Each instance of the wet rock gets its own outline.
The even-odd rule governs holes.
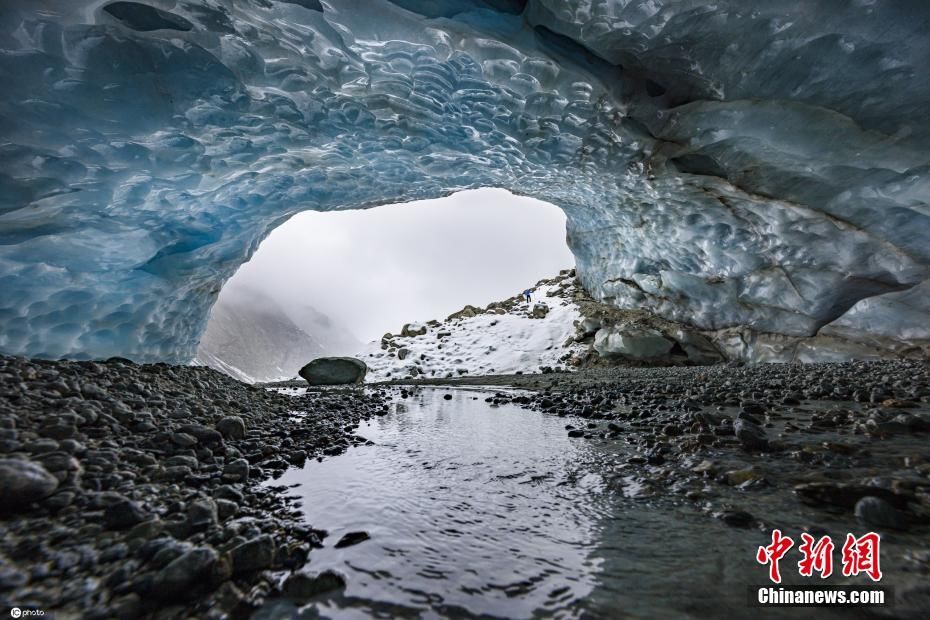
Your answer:
[[[77,429],[74,425],[62,423],[58,423],[43,427],[38,431],[42,436],[57,440],[65,439],[74,437],[77,433]]]
[[[8,475],[12,461],[22,461],[39,479],[39,492],[8,487],[11,478],[17,486],[32,479],[19,473],[6,477],[0,511],[15,507],[21,514],[3,516],[2,525],[12,526],[0,545],[0,590],[30,588],[16,593],[16,600],[36,600],[62,617],[114,618],[156,615],[159,607],[170,608],[158,616],[232,617],[257,605],[267,589],[259,570],[240,574],[237,584],[207,598],[206,593],[231,572],[230,548],[268,535],[274,540],[274,568],[293,570],[306,563],[311,545],[321,546],[320,536],[302,526],[300,512],[280,501],[281,489],[261,488],[262,469],[271,470],[333,449],[344,450],[358,422],[387,409],[382,395],[360,391],[292,397],[243,384],[206,368],[147,364],[32,361],[0,355],[0,452],[29,453],[0,459]],[[106,391],[106,400],[87,400],[81,386],[93,384]],[[24,501],[40,497],[42,510],[27,511],[28,504],[9,501],[18,492]],[[242,459],[231,468],[230,484],[220,484],[226,464]],[[296,409],[312,414],[298,421],[289,414]],[[242,422],[227,426],[223,418],[239,418]],[[6,557],[16,557],[17,567],[5,563]],[[258,550],[259,565],[267,564]]]
[[[193,436],[199,443],[208,444],[218,443],[222,441],[222,435],[218,431],[200,424],[185,424],[179,430],[179,432]]]
[[[228,416],[223,418],[216,423],[216,430],[220,432],[223,436],[232,439],[243,439],[246,435],[246,427],[242,418],[237,416]]]
[[[705,460],[700,463],[692,468],[691,471],[697,474],[706,474],[713,475],[717,470],[717,465],[713,461]]]
[[[139,554],[141,558],[149,560],[149,565],[157,569],[163,568],[189,551],[194,549],[193,545],[189,543],[178,541],[169,536],[164,536],[147,541],[141,548]]]
[[[324,385],[358,384],[363,382],[368,370],[367,366],[363,361],[349,357],[330,357],[315,359],[303,367],[299,372],[300,376],[313,386]]]
[[[323,594],[343,589],[346,585],[346,581],[343,575],[333,570],[328,570],[315,575],[309,575],[298,573],[291,575],[284,583],[282,590],[286,597],[303,602]]]
[[[740,404],[741,412],[751,415],[764,415],[768,409],[764,404],[754,401],[742,401]]]
[[[38,463],[19,459],[1,459],[0,464],[0,512],[15,512],[23,510],[31,503],[49,496],[58,488],[59,480]]]
[[[141,597],[137,594],[131,593],[124,596],[116,598],[110,602],[108,616],[120,620],[131,620],[142,616],[143,604]]]
[[[186,455],[175,455],[164,460],[163,464],[166,467],[186,467],[192,470],[199,468],[199,463],[195,457]]]
[[[731,486],[738,486],[750,481],[759,480],[763,477],[760,471],[752,468],[747,469],[729,471],[724,474],[727,484]]]
[[[197,438],[187,433],[179,432],[174,432],[170,434],[171,442],[181,447],[190,447],[196,445],[198,442]]]
[[[59,442],[52,439],[39,439],[35,441],[27,443],[22,447],[25,451],[33,455],[56,451],[60,449]]]
[[[102,551],[99,557],[99,561],[102,563],[107,563],[125,559],[129,554],[129,548],[127,544],[123,543],[117,543],[109,547]]]
[[[888,502],[880,498],[872,496],[866,496],[856,502],[854,512],[857,519],[862,523],[870,527],[904,530],[908,527],[904,516]]]
[[[44,502],[44,506],[53,512],[56,512],[72,504],[76,496],[75,492],[67,491],[59,491],[48,497]]]
[[[127,498],[121,498],[116,501],[107,507],[104,513],[104,523],[107,528],[117,530],[129,528],[147,519],[148,514],[138,503]]]
[[[743,448],[749,451],[763,451],[768,449],[769,443],[764,430],[759,426],[745,419],[737,419],[733,424],[733,429],[736,437],[739,441]]]
[[[794,491],[801,501],[808,505],[848,510],[854,508],[860,499],[870,496],[879,498],[897,508],[904,509],[908,502],[908,498],[888,489],[868,485],[824,482],[813,482],[795,486]]]
[[[209,588],[228,574],[228,568],[223,566],[215,550],[207,547],[199,547],[186,552],[170,562],[155,575],[150,588],[152,596],[170,602],[183,601],[191,599],[199,592]]]
[[[216,502],[209,498],[202,498],[192,502],[188,507],[187,512],[187,517],[188,525],[194,530],[200,530],[216,524],[218,521],[218,508]]]
[[[0,592],[11,590],[22,587],[28,583],[30,579],[29,575],[24,572],[8,566],[0,565]]]
[[[230,554],[234,574],[240,574],[271,568],[274,562],[276,545],[270,535],[264,535],[240,544],[231,550]]]
[[[217,516],[220,521],[224,521],[236,515],[238,511],[238,506],[235,502],[223,499],[216,499]]]
[[[887,399],[882,401],[881,405],[886,408],[909,408],[917,406],[917,404],[907,400],[899,399]]]
[[[749,527],[755,523],[755,519],[750,513],[740,510],[724,510],[713,515],[722,521],[727,525],[733,527],[740,527],[742,528]]]
[[[308,457],[307,451],[303,450],[295,450],[290,452],[288,456],[288,460],[291,464],[296,465],[301,465],[305,462]]]
[[[244,494],[233,485],[220,485],[214,492],[214,497],[218,499],[223,499],[240,505],[244,500]]]
[[[67,483],[73,486],[79,485],[80,481],[80,477],[83,470],[79,461],[68,453],[61,451],[42,454],[36,457],[36,461],[40,462],[45,468],[48,471],[58,479],[60,483]]]
[[[250,463],[245,459],[237,459],[225,465],[223,472],[224,479],[238,481],[244,481],[248,480],[250,473]]]
[[[129,530],[125,535],[125,539],[130,541],[135,540],[143,540],[147,541],[161,535],[164,530],[164,523],[156,517],[156,518],[141,522]]]
[[[370,537],[368,533],[363,531],[354,531],[346,534],[335,544],[335,548],[342,548],[352,546],[360,543],[369,539]]]

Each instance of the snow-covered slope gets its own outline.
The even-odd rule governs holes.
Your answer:
[[[480,308],[467,306],[444,321],[405,325],[400,335],[386,334],[380,342],[371,342],[358,356],[369,365],[368,381],[375,381],[422,376],[431,377],[539,372],[544,367],[565,367],[572,357],[584,351],[588,347],[574,343],[575,324],[582,317],[574,300],[578,290],[573,270],[561,272],[558,277],[536,283],[532,303],[527,303],[518,296]]]

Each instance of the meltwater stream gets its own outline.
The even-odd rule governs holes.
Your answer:
[[[291,486],[310,524],[328,532],[324,548],[312,551],[306,571],[314,573],[331,568],[347,576],[345,592],[324,597],[303,609],[299,617],[364,618],[471,618],[475,617],[660,618],[809,617],[811,610],[785,610],[784,615],[763,614],[747,606],[747,584],[764,584],[762,568],[753,561],[756,546],[767,543],[765,532],[726,527],[687,504],[662,506],[636,496],[635,484],[624,488],[620,465],[630,456],[620,444],[567,438],[565,424],[583,422],[524,410],[512,405],[491,406],[481,390],[425,388],[394,404],[389,414],[361,425],[357,432],[371,443],[349,449],[346,453],[288,471],[273,484]],[[342,549],[333,546],[346,532],[366,531],[371,539]]]

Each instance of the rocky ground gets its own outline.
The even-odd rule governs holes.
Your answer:
[[[390,385],[291,396],[245,385],[206,368],[139,365],[128,362],[46,362],[0,356],[0,605],[40,608],[59,617],[122,618],[243,617],[280,597],[300,600],[341,585],[338,575],[307,576],[297,571],[326,536],[305,522],[285,489],[262,483],[291,465],[343,451],[360,440],[352,433],[360,420],[387,412]],[[925,585],[930,568],[930,364],[916,360],[835,364],[584,369],[576,372],[395,382],[401,397],[410,385],[493,385],[523,388],[492,393],[491,403],[513,403],[566,418],[566,433],[577,440],[616,444],[617,461],[604,464],[617,494],[686,503],[729,526],[816,532],[873,529],[883,532],[883,560],[890,573],[903,571],[914,578],[898,591],[898,611],[930,609],[930,592]]]
[[[387,412],[383,393],[377,390],[310,393],[296,398],[245,385],[207,368],[133,364],[123,359],[104,362],[52,362],[0,357],[0,607],[41,608],[47,617],[113,618],[246,617],[264,601],[284,595],[298,599],[339,585],[339,577],[292,575],[327,535],[305,523],[284,490],[261,483],[292,465],[343,451],[358,439],[351,432],[362,419]]]
[[[705,480],[745,489],[767,487],[773,476],[799,475],[792,491],[804,504],[852,511],[867,524],[902,530],[930,525],[930,416],[930,363],[909,360],[901,361],[699,367],[591,369],[575,373],[458,379],[455,383],[520,387],[525,393],[498,392],[490,401],[497,403],[510,402],[551,414],[584,419],[587,423],[565,426],[570,437],[624,442],[635,452],[626,463],[644,473],[641,481],[654,492],[675,491],[696,500],[705,497]],[[868,504],[879,511],[868,511],[860,500],[869,495],[880,499]],[[747,465],[745,469],[725,471],[727,462]]]
[[[523,392],[501,391],[488,399],[493,403],[512,403],[567,418],[566,434],[579,440],[616,444],[618,460],[604,465],[616,491],[624,496],[691,506],[728,526],[768,531],[776,527],[791,533],[831,534],[839,549],[847,532],[879,531],[883,537],[882,560],[887,579],[882,584],[895,587],[896,607],[890,617],[926,618],[930,607],[930,364],[916,360],[828,364],[722,365],[707,367],[589,369],[573,373],[485,378],[483,383],[524,388]],[[465,377],[456,383],[478,383]]]

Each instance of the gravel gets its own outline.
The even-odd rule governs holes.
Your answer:
[[[385,390],[338,390],[289,396],[241,383],[208,368],[136,364],[119,358],[101,362],[42,361],[0,356],[0,597],[24,608],[34,607],[62,617],[102,618],[247,617],[255,610],[284,596],[283,578],[306,565],[311,548],[320,546],[325,533],[308,526],[286,489],[266,483],[287,468],[343,451],[361,441],[353,432],[361,420],[386,413]]]

